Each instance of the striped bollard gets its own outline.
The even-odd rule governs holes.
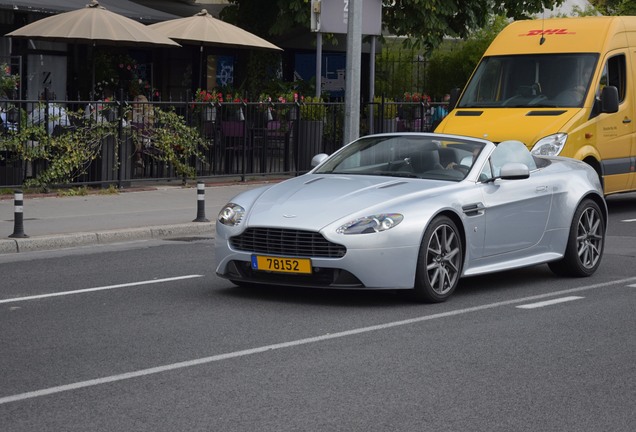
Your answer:
[[[23,194],[21,190],[15,190],[14,207],[14,232],[8,237],[13,238],[27,238],[28,236],[24,233],[23,216]]]
[[[205,186],[203,182],[197,182],[197,218],[192,222],[210,222],[205,216]]]

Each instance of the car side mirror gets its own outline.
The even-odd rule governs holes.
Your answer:
[[[529,170],[528,166],[522,163],[514,162],[510,162],[512,163],[507,163],[502,166],[500,172],[500,178],[506,180],[514,180],[525,179],[529,178]]]
[[[324,153],[322,153],[314,156],[311,161],[310,164],[312,168],[316,167],[321,164],[324,160],[328,158],[328,155]]]

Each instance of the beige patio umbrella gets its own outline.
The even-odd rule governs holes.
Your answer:
[[[181,47],[178,43],[145,25],[119,14],[111,12],[99,5],[98,0],[93,0],[84,8],[59,14],[44,18],[22,27],[5,35],[9,37],[44,40],[107,46],[174,47]],[[93,63],[93,91],[95,81]]]
[[[71,43],[89,43],[95,45],[158,46],[177,47],[181,45],[162,34],[141,23],[110,11],[99,5],[98,0],[93,0],[84,8],[59,14],[44,18],[22,27],[5,35],[11,37],[60,41]]]
[[[183,43],[196,44],[201,44],[207,46],[215,46],[256,49],[277,50],[283,50],[271,43],[239,27],[215,18],[204,9],[202,11],[191,17],[180,18],[152,24],[148,26],[153,29],[172,39]]]
[[[203,8],[202,11],[193,16],[165,21],[149,25],[149,27],[161,33],[166,36],[183,44],[200,45],[200,54],[202,59],[204,46],[212,46],[247,49],[269,50],[282,51],[279,47],[241,28],[213,17]],[[201,88],[201,72],[198,83]]]

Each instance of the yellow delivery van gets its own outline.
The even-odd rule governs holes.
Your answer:
[[[522,141],[536,154],[567,156],[582,160],[593,166],[602,179],[606,195],[636,190],[636,17],[617,16],[609,17],[555,18],[511,22],[495,39],[485,53],[466,86],[451,103],[452,110],[438,126],[436,132],[453,133],[485,138],[495,142],[513,139]]]

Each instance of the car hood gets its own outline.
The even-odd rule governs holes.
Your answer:
[[[582,111],[578,108],[509,108],[505,109],[499,108],[468,109],[457,108],[447,116],[435,131],[439,133],[449,133],[484,138],[494,142],[500,142],[513,139],[522,141],[530,149],[540,138],[562,131],[565,124]]]
[[[375,176],[329,175],[307,174],[275,185],[265,190],[252,204],[248,214],[248,226],[268,226],[315,230],[346,217],[358,217],[376,212],[402,212],[406,202],[411,198],[441,193],[441,190],[457,184],[443,181],[379,177]]]

